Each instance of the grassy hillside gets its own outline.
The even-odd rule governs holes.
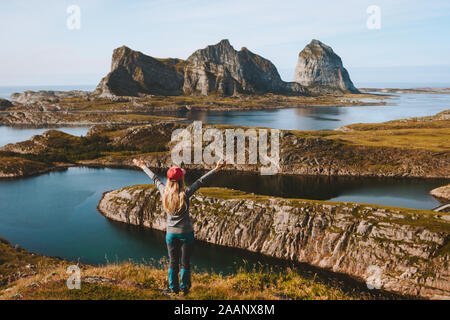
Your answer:
[[[180,295],[174,296],[169,294],[166,289],[168,285],[167,281],[166,262],[161,262],[156,265],[127,263],[113,264],[98,267],[86,265],[80,265],[81,271],[81,290],[68,290],[66,282],[69,275],[66,271],[71,262],[55,258],[46,257],[30,253],[22,249],[17,249],[11,246],[7,241],[2,239],[0,243],[0,299],[34,299],[38,300],[57,299],[82,300],[91,299],[109,300],[120,299],[277,299],[363,299],[385,298],[389,296],[378,293],[371,294],[357,289],[344,288],[341,282],[335,281],[326,282],[320,279],[313,273],[309,276],[301,275],[290,269],[286,269],[282,272],[271,270],[258,270],[246,271],[242,270],[236,274],[227,276],[211,273],[193,272],[193,286],[190,294],[186,297]]]

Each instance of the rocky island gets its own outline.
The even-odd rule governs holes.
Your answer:
[[[319,41],[314,39],[300,52],[294,76],[294,81],[305,86],[311,91],[317,92],[344,93],[344,92],[359,93],[350,79],[349,73],[343,66],[341,58],[328,46]]]
[[[253,53],[246,48],[236,51],[227,40],[223,40],[216,44],[196,51],[185,61],[178,59],[157,59],[132,50],[127,47],[121,47],[114,50],[112,62],[111,71],[100,83],[94,94],[101,97],[122,96],[137,96],[141,94],[168,95],[197,94],[205,95],[214,94],[229,95],[258,93],[306,94],[307,90],[297,83],[289,83],[283,82],[274,65],[269,61],[260,56]]]

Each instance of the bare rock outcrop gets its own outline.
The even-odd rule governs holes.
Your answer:
[[[89,91],[78,90],[64,91],[46,90],[34,91],[29,90],[19,93],[15,93],[11,94],[11,100],[25,105],[39,103],[46,103],[59,102],[63,98],[86,98],[90,95]]]
[[[336,92],[343,92],[360,93],[354,86],[347,71],[344,67],[341,58],[328,46],[317,40],[313,40],[299,53],[298,62],[295,70],[294,81],[299,83],[304,86],[307,86],[309,91],[317,91],[322,92],[327,91],[331,93]]]
[[[351,203],[334,203],[293,199],[270,198],[219,188],[207,188],[202,190],[192,199],[191,214],[197,239],[219,245],[240,248],[278,258],[304,263],[357,277],[367,282],[368,285],[405,295],[413,295],[433,299],[450,298],[450,277],[448,244],[450,224],[445,213],[437,215],[430,211],[389,208]],[[161,230],[165,230],[166,218],[161,206],[160,196],[152,185],[139,185],[105,193],[98,206],[99,211],[109,219],[135,225]]]
[[[446,203],[450,203],[450,184],[444,186],[436,188],[430,191],[430,194],[441,201]]]
[[[106,98],[110,98],[116,96],[137,96],[141,94],[174,95],[179,95],[183,93],[182,89],[183,85],[183,69],[184,61],[179,59],[158,59],[133,50],[125,46],[123,46],[114,50],[112,58],[111,71],[107,76],[102,79],[95,91],[94,95]]]
[[[164,95],[199,94],[205,95],[214,94],[231,95],[239,93],[257,93],[306,94],[307,90],[297,83],[293,82],[287,83],[282,80],[275,66],[268,60],[251,52],[246,47],[237,52],[226,39],[217,44],[195,51],[186,61],[179,59],[158,59],[130,49],[125,46],[115,49],[113,53],[111,71],[106,77],[102,79],[93,95],[111,99],[117,96],[135,96],[149,94]]]
[[[275,66],[268,60],[260,56],[253,53],[244,47],[240,51],[236,51],[227,39],[221,41],[217,44],[208,46],[193,53],[187,60],[185,71],[184,92],[188,94],[193,93],[199,93],[205,95],[212,93],[218,93],[226,95],[231,95],[241,93],[272,93],[303,94],[307,92],[303,87],[294,83],[287,83],[282,80]]]

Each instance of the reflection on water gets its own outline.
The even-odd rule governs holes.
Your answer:
[[[99,214],[96,209],[103,192],[135,184],[143,184],[151,182],[143,172],[131,170],[79,168],[72,168],[63,172],[56,172],[32,178],[7,181],[0,181],[0,236],[33,252],[91,263],[105,263],[107,258],[110,261],[122,261],[130,259],[137,261],[154,259],[158,260],[166,256],[164,233],[111,222]],[[434,200],[427,193],[429,189],[449,181],[435,180],[335,179],[308,177],[304,178],[290,177],[263,177],[256,175],[239,175],[221,174],[211,182],[215,186],[228,186],[245,191],[289,197],[320,199],[331,199],[378,203],[389,205],[402,205],[420,207],[431,207]],[[218,272],[230,272],[242,264],[242,258],[252,263],[266,263],[268,258],[238,250],[199,243],[193,258],[193,264],[201,270],[214,270]],[[187,178],[188,183],[201,174],[192,171]]]
[[[357,202],[420,209],[430,209],[439,205],[438,201],[429,194],[430,190],[449,183],[449,179],[372,178],[350,177],[304,176],[285,176],[281,175],[263,176],[255,174],[241,173],[237,174],[233,173],[220,172],[211,183],[215,186],[230,188],[258,194],[292,198]],[[187,181],[191,182],[201,174],[188,172]]]
[[[199,120],[209,124],[224,124],[246,126],[257,126],[293,130],[330,130],[338,128],[342,126],[354,123],[376,123],[399,119],[432,115],[450,108],[450,94],[399,94],[390,99],[385,99],[388,105],[382,106],[332,106],[328,107],[322,106],[317,106],[279,109],[275,110],[243,111],[193,111],[176,113],[171,115],[188,118],[190,120]]]

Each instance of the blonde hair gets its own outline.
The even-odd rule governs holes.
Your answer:
[[[173,215],[179,213],[183,208],[187,207],[185,196],[184,183],[184,178],[180,179],[182,180],[176,181],[172,181],[168,178],[167,183],[164,189],[162,203],[163,201],[163,207],[165,211],[169,214]]]

